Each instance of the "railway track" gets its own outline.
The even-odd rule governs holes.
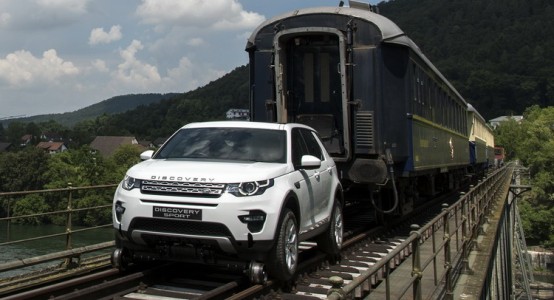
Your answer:
[[[332,286],[330,278],[334,276],[348,283],[359,274],[373,265],[399,245],[409,232],[409,224],[416,222],[422,223],[425,218],[429,218],[441,208],[431,209],[426,208],[426,215],[419,214],[417,221],[412,217],[389,227],[375,226],[374,219],[368,215],[360,214],[348,218],[345,227],[345,239],[341,256],[331,259],[318,251],[315,243],[306,242],[301,244],[300,263],[298,267],[298,275],[293,282],[279,283],[270,280],[263,285],[251,285],[242,272],[191,264],[168,263],[161,265],[137,266],[123,273],[110,268],[75,278],[52,283],[25,291],[6,295],[5,299],[152,299],[324,299]],[[392,270],[411,253],[403,252],[395,261],[395,265],[390,265]],[[384,272],[372,279],[372,285],[378,284],[386,274]],[[345,211],[364,211],[359,207],[349,207]],[[442,197],[439,201],[444,202]]]
[[[426,224],[442,212],[445,206],[451,205],[459,199],[459,192],[437,198],[420,208],[411,215],[387,226],[376,226],[373,218],[365,214],[350,215],[345,218],[345,239],[340,256],[330,258],[318,251],[315,243],[302,243],[297,276],[292,281],[284,283],[271,280],[262,285],[251,285],[242,270],[211,267],[201,265],[174,263],[132,266],[129,270],[121,273],[115,269],[109,269],[27,290],[1,295],[8,299],[177,299],[326,299],[330,289],[338,289],[353,282],[358,282],[359,286],[353,290],[353,297],[362,298],[380,287],[388,276],[412,255],[409,247],[398,248],[415,229],[412,224]],[[379,270],[368,278],[362,278],[365,272],[379,265]],[[366,211],[359,207],[346,207],[344,213]],[[433,233],[423,232],[421,239],[429,238]],[[464,210],[471,210],[474,205],[469,203]],[[436,226],[432,231],[440,231]],[[390,260],[391,252],[395,255]]]

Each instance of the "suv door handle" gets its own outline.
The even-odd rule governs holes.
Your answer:
[[[315,179],[319,181],[320,177],[320,172],[316,171],[314,174]]]

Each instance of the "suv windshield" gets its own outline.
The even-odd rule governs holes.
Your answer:
[[[233,160],[278,163],[286,163],[286,132],[282,130],[275,130],[248,128],[185,128],[177,132],[156,154],[153,158],[157,159],[180,158],[193,158],[210,159]]]

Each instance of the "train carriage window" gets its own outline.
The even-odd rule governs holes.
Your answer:
[[[414,100],[412,103],[412,113],[416,114],[416,107],[415,103],[417,103],[417,75],[416,66],[414,62],[412,65],[412,77],[413,79],[412,92],[414,96]]]
[[[331,86],[330,81],[331,76],[330,72],[331,60],[329,53],[321,53],[320,56],[320,96],[321,102],[328,103],[330,100],[330,95],[329,91]],[[337,72],[338,74],[338,69]]]
[[[459,113],[458,120],[458,130],[461,134],[463,126],[463,124],[462,119],[463,121],[463,110],[461,105],[459,103],[458,108],[458,115]]]
[[[438,101],[438,88],[436,82],[435,82],[433,86],[433,97],[434,107],[433,111],[434,115],[434,121],[440,124],[442,122],[440,114],[437,114],[440,108],[440,101]]]
[[[303,62],[304,86],[304,101],[307,103],[312,103],[315,101],[316,93],[316,89],[318,85],[320,90],[318,94],[319,100],[321,102],[328,103],[330,100],[330,96],[328,91],[330,86],[330,58],[329,53],[320,53],[318,58],[319,62],[317,67],[313,64],[317,63],[314,53],[308,52],[304,54]],[[315,83],[316,77],[319,81],[319,85]]]
[[[456,103],[456,99],[452,98],[452,128],[454,131],[458,131],[458,103]]]
[[[287,95],[292,98],[296,109],[292,114],[319,113],[337,113],[341,108],[341,88],[340,75],[337,69],[340,61],[338,50],[338,37],[331,35],[312,35],[308,36],[300,36],[292,38],[288,41],[288,62],[289,70],[287,86]]]
[[[455,123],[456,131],[459,132],[460,130],[460,108],[458,104],[456,102],[456,118],[455,116],[456,125]]]
[[[432,86],[431,84],[431,80],[429,76],[427,76],[426,79],[426,99],[427,107],[426,105],[427,117],[428,119],[433,120],[432,115],[432,110],[431,91]]]
[[[455,125],[455,129],[458,133],[460,130],[460,119],[461,121],[460,114],[460,107],[457,102],[456,104],[455,111],[456,115],[455,119],[456,123]]]
[[[450,129],[455,130],[455,118],[454,120],[455,112],[455,104],[452,97],[449,95],[449,115],[450,125]]]
[[[447,102],[447,116],[448,128],[452,129],[453,128],[452,123],[453,125],[452,116],[452,100],[450,96],[448,95],[446,96]]]
[[[303,62],[304,96],[304,101],[308,103],[314,103],[314,66],[313,68],[314,61],[314,57],[313,53],[304,53]]]
[[[461,104],[459,104],[458,107],[458,115],[459,113],[458,122],[458,132],[462,133],[463,124],[462,119],[463,121],[463,110]]]

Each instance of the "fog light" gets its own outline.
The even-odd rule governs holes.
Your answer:
[[[117,222],[120,222],[121,220],[121,218],[124,213],[126,209],[121,201],[117,201],[115,204],[114,209]]]
[[[239,220],[243,223],[247,224],[247,228],[248,228],[250,232],[257,232],[261,231],[265,222],[266,218],[266,213],[262,211],[258,210],[253,210],[255,211],[250,211],[248,215],[244,215],[238,216]]]

